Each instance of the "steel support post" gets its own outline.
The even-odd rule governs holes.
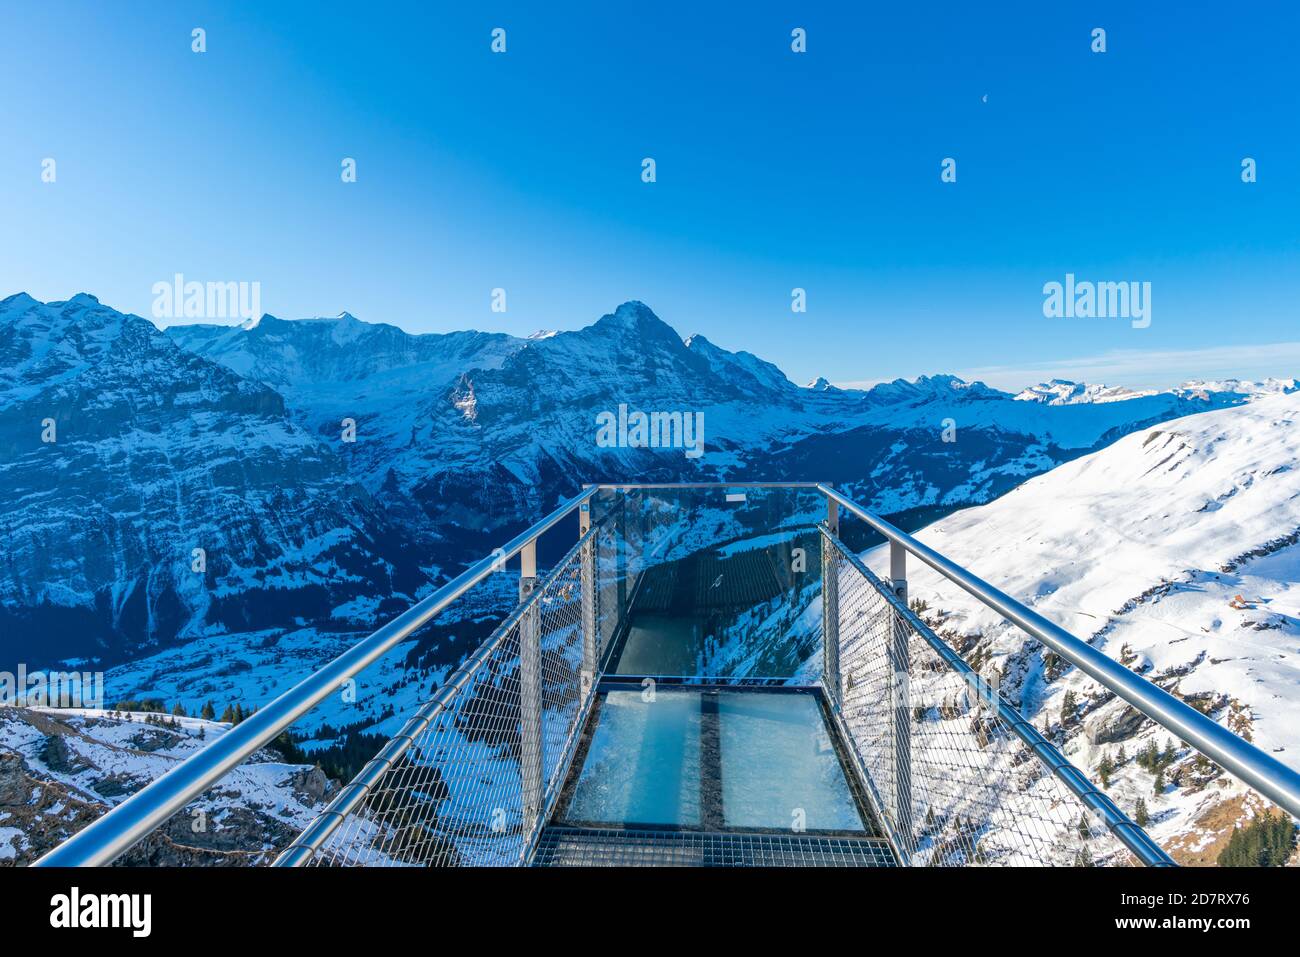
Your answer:
[[[544,793],[542,739],[542,694],[540,616],[538,605],[535,601],[519,621],[520,673],[520,709],[522,809],[525,841],[529,841],[540,827]],[[525,601],[534,593],[538,584],[536,569],[536,539],[526,544],[521,552],[520,600]]]
[[[839,506],[837,502],[828,499],[827,527],[829,534],[821,536],[822,612],[824,664],[823,683],[835,706],[842,707],[843,701],[840,668],[839,643],[838,553],[831,536],[838,536],[839,526]]]
[[[581,604],[583,647],[581,678],[583,685],[581,689],[583,702],[595,688],[598,650],[597,630],[598,626],[596,564],[596,536],[587,537],[580,550]],[[590,510],[585,507],[579,513],[579,537],[587,536],[590,529]]]
[[[893,798],[896,830],[909,844],[914,839],[911,782],[911,731],[909,625],[901,615],[893,613],[889,659],[893,678],[890,683],[893,720],[893,754],[894,788]],[[898,543],[890,542],[890,579],[892,591],[905,606],[908,600],[907,587],[906,550]],[[910,847],[898,849],[901,856],[910,854]]]
[[[645,569],[644,552],[643,513],[644,504],[643,494],[638,490],[626,493],[626,500],[631,510],[627,523],[626,532],[628,550],[627,571],[628,583],[627,587],[629,601]]]
[[[615,573],[617,611],[614,625],[616,635],[625,617],[628,598],[628,553],[627,542],[629,518],[629,510],[626,492],[620,492],[620,500],[617,520],[613,526],[615,537]]]

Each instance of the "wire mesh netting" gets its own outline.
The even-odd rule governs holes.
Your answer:
[[[401,865],[511,865],[521,863],[565,772],[593,690],[593,650],[584,638],[583,559],[591,560],[598,530],[590,531],[455,676],[380,753],[352,784],[365,793],[312,858],[314,864],[366,866]]]
[[[826,534],[838,598],[838,684],[834,688],[850,741],[872,795],[906,861],[914,866],[1127,864],[1132,858],[1104,820],[1061,781],[1048,761],[1066,763],[1053,746],[1039,737],[1033,748],[1020,735],[1037,733],[1017,721],[1021,734],[1013,729],[1014,711],[989,683],[979,678],[889,591],[889,587],[851,556],[840,541]]]
[[[784,601],[801,594],[804,609],[820,588],[820,555],[814,553],[811,570],[791,556],[800,541],[787,532],[773,536],[766,523],[775,516],[788,523],[793,503],[774,493],[731,502],[723,491],[630,490],[606,494],[591,502],[589,530],[532,595],[527,595],[496,631],[337,797],[321,818],[335,826],[309,860],[318,865],[509,865],[523,862],[562,785],[596,683],[611,659],[624,652],[635,607],[654,615],[665,581],[671,582],[673,608],[685,601],[691,613],[737,616],[737,609],[754,608],[768,617]],[[696,656],[683,674],[702,675],[709,656]],[[788,621],[768,622],[768,631],[784,637]],[[778,673],[785,678],[794,669],[778,658]],[[800,644],[783,658],[808,657]],[[748,664],[742,659],[735,670],[744,678]],[[714,553],[720,539],[733,544]],[[811,631],[820,644],[820,621]],[[757,538],[755,547],[734,544]]]
[[[655,632],[635,623],[683,603],[717,635],[734,628],[756,646],[786,640],[790,650],[772,659],[784,679],[822,684],[839,717],[853,768],[902,863],[925,866],[1131,863],[1131,857],[1112,829],[1136,827],[1096,794],[1077,772],[880,581],[823,524],[807,542],[796,521],[764,536],[710,503],[709,521],[730,523],[724,546],[698,542],[701,508],[683,516],[681,493],[620,492],[590,512],[590,528],[543,581],[524,581],[520,603],[490,637],[338,796],[319,820],[336,824],[310,859],[316,865],[514,865],[528,862],[564,784],[602,674],[631,649],[648,661],[636,642]],[[759,650],[740,643],[730,660],[703,642],[685,670],[632,673],[706,675],[708,666],[723,660],[734,675],[761,674]],[[816,648],[787,640],[795,633],[815,636]],[[807,551],[816,578],[796,556]]]

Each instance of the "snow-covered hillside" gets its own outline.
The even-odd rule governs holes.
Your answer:
[[[956,512],[916,534],[921,540],[1102,650],[1206,711],[1284,762],[1300,768],[1300,409],[1300,394],[1279,391],[1248,404],[1177,419],[1127,436],[1112,445],[1029,480],[991,504]],[[1170,736],[1137,716],[1076,670],[1066,668],[992,613],[916,561],[909,570],[910,595],[927,603],[925,615],[988,675],[998,674],[1003,692],[1066,743],[1066,754],[1097,774],[1103,759],[1118,765],[1111,791],[1131,811],[1140,795],[1152,809],[1154,834],[1190,859],[1207,859],[1234,820],[1254,810],[1240,788],[1194,760],[1186,748],[1164,773],[1165,791],[1154,795],[1154,776],[1138,766],[1135,756],[1153,740],[1163,749]],[[882,549],[866,556],[878,571],[888,564]],[[1068,691],[1077,705],[1061,717]]]
[[[0,865],[26,865],[228,730],[228,724],[191,718],[142,713],[0,707]],[[246,866],[266,862],[312,820],[339,785],[313,766],[287,763],[271,749],[261,751],[125,856],[121,864]]]

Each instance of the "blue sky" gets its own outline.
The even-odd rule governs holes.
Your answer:
[[[1300,287],[1300,98],[1292,46],[1300,17],[1288,4],[1179,4],[1160,14],[1125,3],[999,4],[995,15],[968,3],[889,4],[580,4],[78,3],[9,1],[0,10],[0,296],[21,290],[48,300],[87,290],[114,307],[150,316],[153,284],[181,272],[188,280],[260,282],[263,309],[286,318],[342,312],[415,330],[580,328],[627,299],[642,299],[675,328],[775,361],[796,381],[866,382],[933,372],[974,374],[1007,388],[1054,374],[1132,385],[1163,385],[1193,376],[1300,374],[1296,294]],[[1070,272],[1082,279],[1152,283],[1152,323],[1043,317],[1043,285]],[[807,29],[808,53],[790,51],[791,28]],[[341,158],[357,159],[357,183],[340,182]],[[791,288],[807,289],[808,312],[790,311]],[[1256,158],[1259,182],[1242,184],[1240,162]],[[1090,52],[1092,28],[1107,29],[1107,53]],[[942,158],[957,160],[957,183],[940,182]],[[493,27],[507,30],[504,56],[489,51]],[[192,28],[207,30],[207,53],[191,53]],[[494,287],[506,289],[508,312],[489,311]],[[658,182],[641,182],[642,158],[656,159]],[[57,160],[57,182],[41,183],[41,161]]]

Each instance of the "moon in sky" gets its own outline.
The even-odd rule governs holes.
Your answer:
[[[981,99],[982,99],[982,102],[987,103],[988,99],[988,95],[984,94]]]

